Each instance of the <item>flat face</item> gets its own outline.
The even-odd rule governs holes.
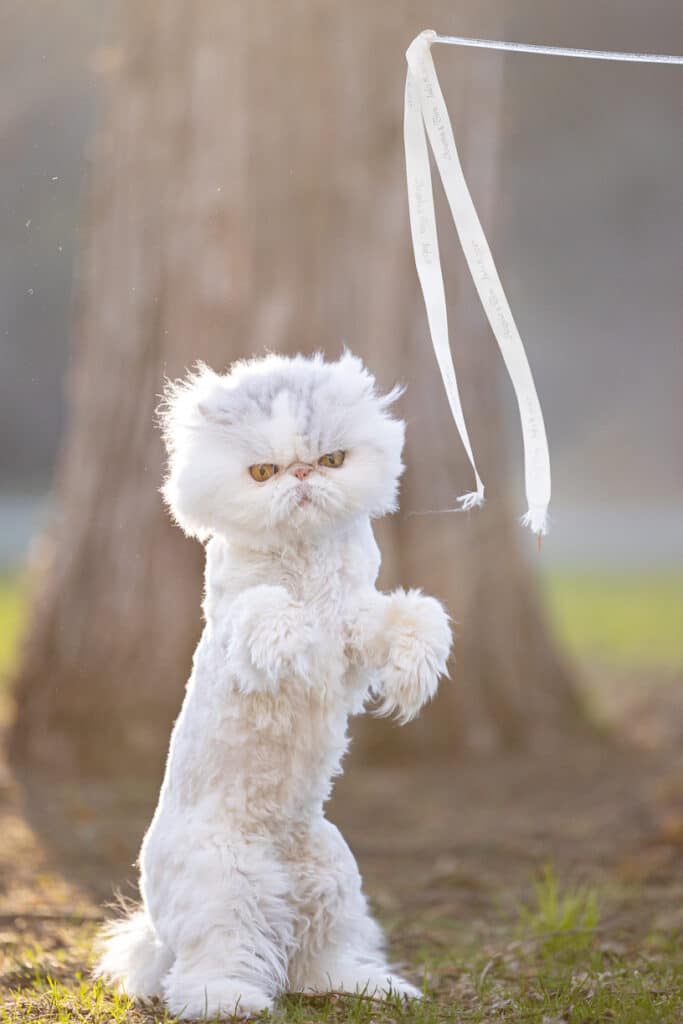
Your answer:
[[[336,363],[325,363],[321,357],[288,359],[276,356],[237,365],[224,377],[204,369],[171,391],[165,416],[165,433],[170,452],[171,471],[164,493],[179,523],[190,533],[202,535],[239,533],[317,535],[357,516],[379,516],[395,507],[405,425],[392,417],[387,410],[397,394],[378,396],[373,379],[358,360],[348,354]]]

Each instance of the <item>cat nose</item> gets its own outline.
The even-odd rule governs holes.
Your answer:
[[[301,465],[294,468],[293,472],[296,477],[300,480],[304,480],[312,471],[312,466]]]

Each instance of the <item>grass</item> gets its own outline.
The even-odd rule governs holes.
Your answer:
[[[650,573],[628,572],[604,574],[593,571],[576,574],[564,571],[552,571],[543,578],[543,586],[551,618],[559,638],[569,655],[582,662],[597,664],[608,669],[624,669],[674,672],[683,671],[683,571]],[[24,615],[24,594],[17,575],[0,575],[0,681],[7,678],[15,665],[17,642]]]
[[[385,1002],[354,995],[288,996],[278,1001],[273,1015],[259,1018],[281,1024],[486,1024],[657,1024],[679,1024],[683,1017],[683,964],[677,936],[653,936],[636,946],[608,933],[600,924],[597,891],[563,886],[549,867],[535,885],[531,901],[520,910],[518,920],[498,927],[495,942],[479,940],[466,945],[452,941],[457,932],[452,921],[431,921],[425,928],[419,953],[410,952],[425,978],[425,1000],[407,1006],[396,1000]],[[141,1007],[88,978],[94,925],[75,926],[49,950],[22,937],[7,949],[0,1019],[5,1024],[149,1024],[173,1020],[158,1002]]]
[[[561,641],[571,655],[584,662],[596,663],[610,669],[681,671],[683,667],[683,572],[672,571],[653,573],[624,572],[611,574],[554,572],[545,576],[544,585],[551,617]]]
[[[548,955],[583,949],[590,945],[596,933],[599,921],[597,894],[593,891],[583,887],[562,891],[554,870],[550,865],[546,865],[540,878],[534,884],[534,901],[532,905],[520,907],[520,920],[522,931],[536,937],[540,943],[539,950]]]
[[[0,575],[0,683],[10,675],[15,665],[20,632],[24,618],[25,604],[24,596],[18,575]]]
[[[604,924],[603,913],[610,900],[606,892],[563,884],[552,869],[546,868],[534,886],[529,900],[519,908],[517,919],[500,923],[484,921],[485,937],[463,939],[462,922],[444,918],[412,921],[409,930],[397,923],[393,931],[394,948],[424,977],[426,998],[419,1004],[382,1003],[358,996],[287,997],[279,1002],[271,1019],[277,1024],[515,1024],[680,1024],[683,1019],[683,960],[680,935],[659,933],[637,940]],[[623,667],[680,671],[683,667],[683,574],[601,576],[555,573],[544,581],[552,616],[563,643],[576,658],[614,668]],[[159,1004],[143,1008],[90,980],[93,922],[43,923],[26,918],[22,923],[0,919],[0,1024],[170,1024],[171,1019]],[[12,669],[24,608],[17,578],[0,577],[0,680]]]

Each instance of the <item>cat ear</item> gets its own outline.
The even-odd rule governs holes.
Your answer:
[[[157,409],[157,419],[169,452],[179,447],[187,433],[206,423],[224,425],[232,421],[229,389],[225,387],[224,380],[206,364],[198,363],[185,377],[174,381],[166,381],[161,401]]]
[[[406,385],[402,383],[397,383],[390,391],[384,394],[378,394],[377,399],[378,403],[383,410],[390,408],[393,404],[401,398],[406,391]]]
[[[209,396],[198,401],[196,408],[198,415],[204,420],[219,425],[226,425],[235,421],[230,409],[226,404],[224,396],[220,394]]]
[[[194,416],[204,421],[221,425],[231,421],[229,389],[225,385],[225,379],[204,363],[198,362],[187,380],[188,388],[188,395]]]
[[[365,366],[361,358],[355,355],[348,347],[344,346],[337,362],[340,367],[350,373],[353,373],[362,379],[375,381]]]
[[[360,390],[372,396],[382,410],[387,410],[403,395],[406,389],[404,384],[396,384],[387,394],[381,394],[378,390],[375,376],[369,371],[360,358],[345,347],[338,361],[338,365],[346,372],[350,379],[355,379]]]

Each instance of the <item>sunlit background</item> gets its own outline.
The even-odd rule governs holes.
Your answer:
[[[410,829],[423,836],[432,884],[454,913],[487,916],[486,899],[457,888],[482,868],[495,903],[497,823],[517,851],[510,891],[546,858],[583,876],[634,886],[670,869],[652,918],[658,927],[683,890],[672,864],[683,843],[680,764],[670,765],[683,734],[683,68],[616,64],[439,48],[434,53],[468,180],[529,357],[546,420],[553,476],[551,528],[540,552],[522,528],[503,537],[515,557],[496,574],[492,520],[445,514],[420,519],[415,513],[445,509],[473,486],[437,375],[411,261],[401,150],[403,51],[419,28],[566,46],[683,53],[683,8],[677,0],[446,3],[406,0],[348,4],[349,16],[332,0],[231,3],[225,67],[197,59],[196,94],[154,69],[163,52],[161,0],[136,8],[131,0],[5,0],[0,21],[0,719],[8,736],[15,712],[39,723],[31,742],[41,744],[57,720],[48,667],[70,647],[84,652],[83,696],[95,660],[145,679],[145,658],[117,661],[116,624],[148,607],[145,582],[168,602],[191,580],[193,621],[171,659],[174,674],[157,725],[163,739],[178,705],[198,621],[198,553],[177,535],[124,588],[99,655],[85,636],[89,613],[102,596],[97,540],[78,549],[79,578],[61,551],[76,504],[78,459],[88,453],[82,410],[85,378],[106,397],[115,386],[118,316],[140,263],[161,252],[164,320],[149,330],[150,349],[173,336],[146,383],[145,408],[120,447],[151,434],[153,400],[165,372],[176,373],[207,351],[226,360],[271,348],[295,349],[299,314],[305,347],[358,348],[384,385],[401,375],[408,387],[409,476],[398,523],[383,535],[391,581],[424,586],[448,600],[462,570],[474,595],[457,624],[456,682],[469,714],[473,686],[516,659],[515,705],[529,647],[542,684],[529,692],[530,718],[542,707],[543,685],[560,665],[587,719],[629,751],[612,774],[615,788],[595,797],[581,832],[583,794],[610,775],[598,753],[562,754],[557,779],[528,781],[525,769],[464,767],[457,798],[469,812],[460,848],[452,837],[460,826],[451,791],[429,777],[424,805],[416,799]],[[438,197],[440,239],[465,411],[507,523],[525,510],[520,426],[511,390],[456,244],[443,199]],[[162,762],[162,741],[156,737],[151,768],[120,837],[95,838],[103,797],[74,796],[73,830],[65,847],[46,793],[25,780],[28,820],[47,851],[16,881],[17,844],[0,851],[0,900],[70,903],[76,890],[35,882],[51,856],[69,881],[101,899],[129,870]],[[386,918],[399,918],[411,901],[384,880],[392,868],[364,838],[369,826],[391,847],[398,793],[371,724],[357,737],[363,792],[343,779],[338,807],[370,878],[370,893]],[[165,169],[157,148],[159,205],[144,201],[125,164],[144,169],[143,99],[163,87],[168,124],[185,102],[189,127],[177,148],[178,161],[191,152],[194,121],[201,144],[188,201],[176,167]],[[411,728],[412,746],[398,747],[404,773],[435,747],[499,752],[497,727],[478,729],[482,711],[451,724],[437,713]],[[102,541],[113,565],[117,542],[146,548],[145,515],[156,516],[161,462],[140,454],[147,506],[120,502]],[[632,819],[647,833],[632,862],[593,842],[603,822]],[[300,58],[311,73],[311,124],[295,110],[270,123],[280,91],[301,101],[305,91],[295,73]],[[169,39],[183,43],[172,17],[207,24],[221,5],[205,0],[197,5],[171,4]],[[488,596],[510,587],[512,614],[488,649]],[[638,810],[625,766],[645,753],[664,758],[665,768],[642,768],[644,810]],[[578,762],[582,795],[566,786],[574,824],[564,853],[559,795]],[[407,893],[418,856],[396,839],[397,877]],[[209,210],[226,180],[235,181],[235,217]],[[200,98],[222,74],[230,88],[209,116]],[[210,246],[226,245],[225,277],[206,275]],[[102,514],[89,491],[76,529],[84,533]],[[89,784],[86,760],[107,737],[100,721],[76,774]],[[243,31],[252,63],[233,69],[236,39]],[[249,296],[247,313],[221,320],[242,287]],[[12,769],[3,766],[14,824],[19,829]],[[297,222],[292,211],[308,188],[311,213]],[[130,355],[129,319],[121,313],[121,352]],[[226,166],[248,135],[246,165]],[[21,651],[43,647],[40,674]],[[143,627],[125,634],[125,645],[149,640]],[[109,193],[131,217],[110,216]],[[528,600],[533,611],[531,628],[517,608]],[[281,28],[268,34],[269,2]],[[308,180],[306,146],[319,162]],[[358,67],[377,53],[377,74]],[[157,140],[152,99],[146,129]],[[311,280],[325,283],[323,296],[307,291]],[[44,607],[54,604],[54,623],[46,628]],[[239,117],[239,102],[252,103],[246,122]],[[406,523],[419,541],[413,558]],[[476,615],[482,632],[467,640]],[[533,832],[540,818],[548,842]],[[343,118],[325,118],[326,103]],[[544,876],[552,901],[553,873]]]
[[[530,357],[547,423],[553,468],[552,532],[544,548],[541,568],[555,580],[555,610],[572,643],[619,648],[619,656],[640,653],[657,639],[648,633],[648,611],[629,590],[635,572],[660,593],[656,577],[680,573],[683,566],[683,316],[681,276],[683,213],[681,72],[675,68],[622,66],[440,48],[436,58],[441,69],[457,62],[469,72],[504,65],[504,93],[498,119],[495,225],[485,225]],[[69,334],[73,318],[73,285],[89,159],[103,115],[103,97],[121,59],[117,3],[5,4],[0,123],[3,157],[0,205],[0,566],[5,578],[22,564],[32,539],[47,521],[55,461],[66,424],[64,377],[70,359]],[[683,16],[673,0],[659,0],[645,12],[636,1],[619,5],[618,17],[605,18],[602,8],[583,1],[570,6],[490,3],[457,12],[443,28],[486,35],[504,28],[509,38],[662,52],[683,36]],[[521,481],[521,453],[515,412],[505,382],[507,437],[515,478]],[[590,575],[591,614],[579,613],[575,580],[565,586],[560,579],[578,573]],[[678,604],[673,623],[657,604],[656,622],[678,633]],[[601,595],[617,600],[605,621],[600,617]],[[632,629],[630,615],[644,614],[641,631]],[[331,347],[352,338],[320,339]],[[668,641],[673,658],[678,644],[672,634]],[[622,575],[615,591],[607,578]],[[454,487],[469,490],[465,477]]]

